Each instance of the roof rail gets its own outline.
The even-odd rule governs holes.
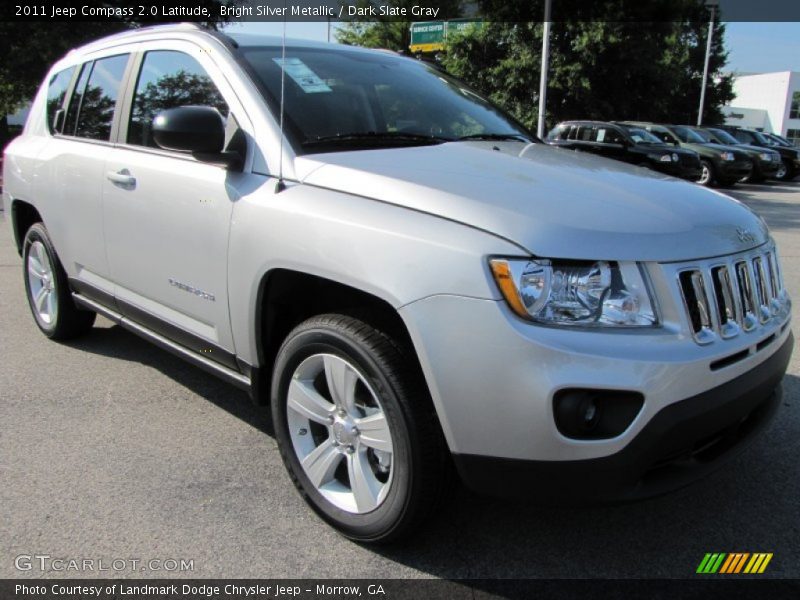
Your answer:
[[[71,49],[67,54],[67,57],[78,51],[84,51],[92,48],[97,45],[103,45],[110,41],[115,41],[122,40],[133,37],[152,32],[167,31],[210,31],[199,23],[189,22],[182,22],[180,23],[161,24],[144,27],[135,27],[91,41],[76,48]]]

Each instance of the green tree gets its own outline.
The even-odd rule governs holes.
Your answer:
[[[70,49],[104,36],[130,28],[154,23],[132,17],[119,21],[87,22],[56,21],[22,22],[0,21],[0,56],[4,57],[0,63],[0,143],[7,137],[7,126],[6,115],[14,113],[33,97],[51,65]],[[220,4],[229,4],[234,0],[199,0],[199,4],[208,7],[211,15],[218,15]],[[88,0],[83,5],[131,7],[131,3],[123,0],[96,1]],[[213,20],[202,24],[215,29],[218,20]]]
[[[707,30],[707,12],[699,0],[641,3],[634,0],[608,0],[591,5],[591,13],[575,13],[551,24],[551,54],[547,103],[547,123],[552,126],[559,120],[578,118],[597,119],[635,119],[692,123],[696,118],[701,85]],[[532,129],[537,120],[542,31],[541,23],[518,20],[531,14],[528,4],[524,14],[515,11],[516,3],[484,2],[484,13],[501,20],[479,30],[450,38],[442,61],[445,68],[486,94]],[[727,57],[724,47],[724,25],[716,24],[711,56],[704,122],[713,123],[722,121],[720,107],[733,98],[731,77],[722,73]]]

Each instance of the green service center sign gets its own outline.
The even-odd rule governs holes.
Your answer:
[[[460,20],[444,21],[435,21],[415,22],[411,24],[410,49],[413,52],[433,52],[443,49],[448,32],[452,33],[466,29],[472,26],[480,26],[483,22],[479,20],[461,19]]]

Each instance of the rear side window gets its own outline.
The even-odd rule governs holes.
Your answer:
[[[56,112],[63,107],[66,94],[74,72],[77,67],[74,66],[56,73],[52,76],[49,82],[46,107],[46,118],[49,130],[52,134],[56,132],[55,121]]]
[[[142,146],[157,147],[151,135],[151,125],[154,118],[161,111],[182,106],[195,105],[210,106],[219,110],[223,117],[227,118],[229,110],[218,89],[202,66],[192,57],[182,52],[174,51],[153,51],[145,54],[141,70],[138,77],[127,136],[127,143]]]
[[[109,141],[115,108],[128,59],[128,54],[99,59],[93,63],[84,65],[77,85],[70,101],[65,132],[80,137],[96,140]]]

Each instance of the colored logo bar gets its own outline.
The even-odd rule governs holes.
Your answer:
[[[701,574],[759,574],[764,573],[773,556],[773,553],[706,553],[700,564],[697,568],[696,573]]]

